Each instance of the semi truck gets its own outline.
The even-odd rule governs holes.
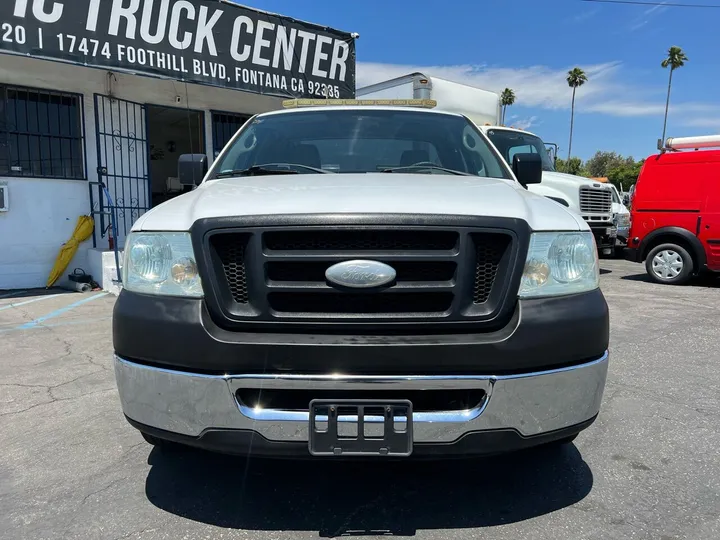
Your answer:
[[[357,99],[431,99],[437,102],[437,109],[462,114],[475,123],[488,137],[511,166],[514,154],[523,153],[539,153],[543,163],[542,183],[526,187],[530,191],[547,197],[580,214],[592,230],[599,250],[605,255],[611,255],[615,250],[617,239],[617,227],[614,220],[613,207],[613,193],[608,186],[582,177],[560,173],[555,170],[554,160],[548,154],[545,143],[537,136],[525,131],[501,126],[501,99],[497,93],[436,77],[425,73],[417,72],[357,89],[356,93]]]

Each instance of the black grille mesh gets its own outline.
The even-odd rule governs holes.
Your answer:
[[[247,243],[247,237],[239,235],[219,235],[212,237],[211,241],[220,259],[229,288],[233,298],[238,304],[247,304],[249,300],[247,282],[245,260],[245,250]]]
[[[510,237],[503,235],[472,235],[476,250],[476,259],[475,278],[473,294],[473,300],[474,304],[483,304],[488,301],[496,278],[501,261],[508,249],[510,244]]]

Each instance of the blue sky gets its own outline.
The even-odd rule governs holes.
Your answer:
[[[720,133],[720,10],[588,3],[577,0],[550,0],[543,2],[528,0],[366,0],[357,2],[277,0],[245,0],[242,4],[351,32],[357,32],[358,86],[419,70],[494,91],[509,87],[515,89],[518,103],[508,111],[508,122],[530,129],[547,141],[560,144],[560,157],[567,157],[571,92],[565,81],[565,72],[576,65],[586,70],[590,81],[578,91],[573,154],[586,159],[597,150],[612,150],[639,158],[654,153],[657,139],[661,136],[668,72],[659,66],[670,45],[682,46],[691,61],[674,74],[668,137]],[[673,2],[719,4],[720,0],[673,0]]]

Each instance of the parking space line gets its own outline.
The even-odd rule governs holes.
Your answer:
[[[15,329],[22,330],[33,328],[48,320],[59,316],[79,306],[106,296],[110,293],[104,292],[89,297],[54,311],[38,318],[32,321],[19,326]]]
[[[39,329],[49,329],[59,327],[83,325],[90,325],[104,321],[111,320],[113,316],[109,316],[105,317],[102,317],[90,319],[85,319],[68,321],[51,324],[40,324],[27,328],[14,327],[10,328],[0,328],[0,334],[6,334],[12,332]]]
[[[65,295],[61,292],[60,294],[56,294],[43,296],[29,300],[17,303],[12,303],[8,305],[0,307],[0,311],[2,311],[21,306],[40,301],[47,299]]]

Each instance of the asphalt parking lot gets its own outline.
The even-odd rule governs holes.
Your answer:
[[[720,279],[707,278],[685,287],[656,286],[645,279],[641,266],[622,261],[604,260],[602,286],[611,308],[611,368],[599,421],[561,451],[532,451],[500,457],[447,463],[359,464],[249,460],[188,450],[167,455],[153,449],[122,419],[111,363],[111,313],[114,297],[102,294],[42,293],[0,294],[0,537],[11,539],[179,539],[212,538],[291,539],[344,536],[413,536],[431,539],[715,539],[720,538],[720,318]]]

